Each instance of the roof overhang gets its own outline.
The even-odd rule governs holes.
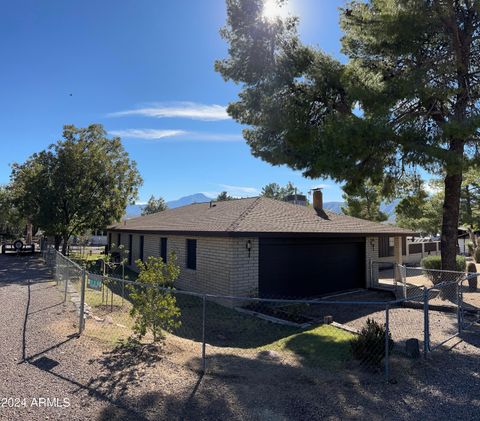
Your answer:
[[[249,232],[227,231],[211,231],[163,230],[146,230],[122,228],[117,228],[113,227],[106,230],[116,232],[158,235],[196,236],[203,237],[248,237],[271,238],[294,238],[292,237],[302,238],[325,237],[323,238],[342,237],[406,237],[417,236],[415,232],[409,233],[387,232],[383,233],[367,232],[341,232],[343,233],[334,232],[330,233],[326,232]]]

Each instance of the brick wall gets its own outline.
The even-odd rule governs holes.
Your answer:
[[[258,296],[259,259],[259,242],[258,238],[232,238],[233,253],[232,274],[232,295],[241,296]],[[251,248],[249,252],[246,246],[249,240]]]
[[[178,288],[195,292],[228,295],[234,294],[234,288],[232,282],[239,282],[242,290],[251,289],[248,279],[250,272],[255,278],[254,284],[258,284],[258,245],[253,240],[251,244],[256,244],[252,250],[251,257],[246,263],[243,258],[248,257],[248,252],[245,248],[246,239],[238,239],[226,237],[167,236],[150,234],[144,234],[144,257],[145,261],[149,256],[160,257],[160,237],[167,237],[167,254],[174,252],[181,272],[176,284]],[[197,269],[193,270],[186,267],[186,239],[197,239]],[[133,233],[132,269],[138,270],[135,262],[139,257],[140,234]],[[128,232],[122,232],[122,243],[128,251]],[[232,270],[239,270],[238,276],[232,276]],[[241,252],[245,255],[234,255]],[[257,267],[253,268],[256,263]]]
[[[366,237],[366,283],[367,287],[375,287],[378,280],[378,264],[370,264],[373,262],[377,262],[379,258],[379,237]]]

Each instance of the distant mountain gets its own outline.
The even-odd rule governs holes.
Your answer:
[[[379,209],[384,212],[389,216],[388,222],[395,223],[395,209],[398,203],[399,203],[399,199],[396,199],[390,203],[383,203]],[[345,202],[324,202],[323,206],[324,208],[333,212],[341,214],[342,212],[342,207],[345,206]]]
[[[333,202],[324,202],[323,207],[327,210],[329,210],[336,213],[341,214],[342,212],[341,208],[346,204],[343,202],[337,202],[331,201]]]
[[[195,203],[202,203],[209,202],[213,199],[201,193],[197,193],[191,195],[185,196],[175,200],[167,202],[168,208],[175,208],[188,205]],[[395,208],[399,201],[398,198],[392,202],[387,204],[385,203],[381,205],[381,210],[389,216],[388,222],[395,223]],[[141,215],[142,210],[146,205],[134,204],[136,205],[128,205],[126,211],[126,217],[129,218],[135,217]],[[337,201],[330,202],[324,202],[324,208],[333,212],[341,214],[342,212],[341,208],[345,206],[345,202]]]
[[[175,208],[188,205],[195,203],[201,203],[210,202],[212,199],[202,193],[198,193],[183,197],[182,197],[177,200],[175,200],[167,202],[168,207],[171,208]]]
[[[195,203],[201,203],[210,202],[212,199],[202,193],[197,193],[191,195],[182,197],[176,200],[171,201],[167,202],[168,208],[175,208],[188,205]],[[143,209],[146,205],[137,204],[132,205],[128,205],[126,209],[126,217],[129,218],[140,216]]]

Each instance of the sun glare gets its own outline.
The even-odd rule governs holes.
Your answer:
[[[279,0],[264,0],[263,11],[262,15],[265,19],[272,20],[279,18],[283,19],[287,17],[292,14],[291,5],[290,7],[290,2],[280,3]]]

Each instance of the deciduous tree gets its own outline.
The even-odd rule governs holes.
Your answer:
[[[86,128],[78,128],[70,125],[63,128],[63,139],[52,145],[48,149],[32,155],[25,163],[12,165],[11,183],[15,202],[22,214],[44,230],[48,234],[56,236],[56,245],[63,239],[63,250],[65,254],[69,238],[73,235],[108,225],[121,219],[128,203],[136,199],[138,187],[142,180],[136,168],[136,163],[130,159],[118,137],[109,138],[101,125],[92,125]]]
[[[146,205],[142,210],[141,214],[146,215],[160,212],[166,210],[168,207],[165,201],[161,196],[157,199],[152,195],[148,201]]]

